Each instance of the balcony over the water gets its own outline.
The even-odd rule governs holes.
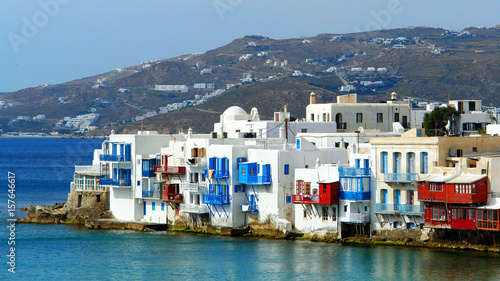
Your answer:
[[[129,179],[115,179],[105,178],[101,178],[99,181],[99,185],[104,186],[121,187],[126,188],[130,188],[131,186],[131,180]]]
[[[188,204],[180,204],[180,211],[186,213],[200,214],[204,214],[209,213],[209,211],[208,206],[204,204],[200,205]]]
[[[340,167],[338,168],[339,172],[339,176],[342,177],[355,177],[366,176],[370,176],[370,168],[362,168],[344,167]]]
[[[435,182],[434,179],[419,181],[418,188],[419,193],[418,197],[420,201],[429,202],[442,202],[450,204],[465,204],[486,203],[488,200],[488,186],[487,177],[484,175],[460,175],[455,177],[451,177],[447,179],[442,178],[440,182]]]
[[[185,163],[190,166],[193,167],[206,167],[207,165],[207,159],[204,157],[193,157],[191,158],[186,158],[182,159],[181,163]]]
[[[205,169],[204,172],[206,178],[211,179],[220,179],[229,178],[229,171],[227,170],[215,170]]]
[[[320,183],[318,192],[315,194],[303,194],[301,193],[292,195],[292,203],[297,204],[317,204],[324,205],[339,204],[339,182],[334,182],[332,183]]]
[[[180,194],[180,188],[179,184],[164,184],[163,187],[163,201],[167,202],[182,203],[183,201],[183,196],[181,192]]]
[[[251,194],[248,198],[248,203],[242,204],[241,207],[242,212],[258,212],[257,200],[257,196],[255,194]]]
[[[417,173],[385,173],[384,176],[384,181],[387,183],[411,183],[417,180]]]
[[[196,183],[182,182],[184,183],[180,183],[180,190],[182,191],[197,192],[202,189],[205,188],[205,183]]]
[[[239,175],[239,183],[249,185],[271,185],[271,178],[270,165],[268,164],[262,165],[262,170],[259,174],[261,168],[260,165],[254,162],[248,162],[244,163],[238,163],[239,169],[238,167]]]
[[[370,221],[370,214],[368,213],[347,213],[349,214],[344,214],[344,216],[341,216],[340,219],[341,222],[354,223],[369,223]]]
[[[130,155],[124,155],[106,154],[100,154],[100,161],[113,162],[127,162],[131,161],[130,159]]]
[[[370,200],[371,196],[371,192],[369,191],[342,191],[342,189],[339,193],[339,196],[341,200],[350,200],[355,201]]]
[[[146,190],[142,190],[142,197],[145,198],[161,199],[161,195],[160,191],[154,191]]]
[[[166,191],[164,191],[163,194],[163,201],[167,202],[182,203],[183,201],[183,195],[180,193],[169,193]]]
[[[176,166],[169,166],[159,165],[155,165],[154,168],[154,172],[157,173],[169,174],[178,175],[182,175],[186,173],[186,167]]]
[[[423,215],[423,205],[419,205],[397,204],[392,204],[379,203],[375,204],[375,213],[382,214],[397,214],[395,213],[406,215],[414,215],[419,216]]]
[[[223,205],[230,204],[230,196],[228,195],[207,194],[203,194],[202,197],[202,203],[205,204],[212,204]]]
[[[211,179],[222,179],[229,178],[229,161],[227,157],[218,158],[216,157],[213,157],[209,158],[209,169],[205,169],[204,171],[205,175],[206,178]]]

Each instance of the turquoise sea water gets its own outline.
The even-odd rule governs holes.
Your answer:
[[[7,170],[13,170],[16,174],[16,207],[22,207],[37,204],[48,204],[65,201],[75,164],[86,165],[91,163],[93,149],[99,147],[102,140],[48,139],[16,139],[0,138],[0,179],[2,188],[0,192],[0,262],[0,280],[209,280],[428,280],[500,280],[500,256],[496,254],[396,247],[374,247],[348,246],[300,241],[285,241],[207,236],[160,232],[147,233],[127,231],[89,230],[79,226],[22,224],[16,225],[15,237],[16,273],[11,275],[7,262],[9,254],[7,220]],[[19,217],[24,214],[17,210]]]

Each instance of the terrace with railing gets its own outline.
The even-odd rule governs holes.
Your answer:
[[[384,176],[384,182],[389,183],[411,183],[417,180],[417,173],[385,173]]]
[[[99,180],[99,184],[102,186],[110,186],[115,187],[130,188],[131,186],[131,180],[129,179],[114,179],[106,178],[102,178]]]

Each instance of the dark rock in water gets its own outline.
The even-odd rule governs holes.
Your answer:
[[[242,236],[250,231],[250,227],[248,226],[240,228],[232,228],[231,231],[231,236]]]

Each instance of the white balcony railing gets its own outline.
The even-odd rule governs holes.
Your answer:
[[[100,166],[86,165],[88,166],[75,166],[75,173],[84,174],[100,174]]]
[[[181,212],[187,213],[191,213],[200,214],[209,213],[209,211],[207,205],[204,204],[200,205],[184,204],[180,204],[180,208]]]
[[[180,185],[180,189],[181,191],[198,192],[199,188],[199,183],[181,183]]]
[[[369,213],[348,213],[350,214],[346,214],[340,218],[341,222],[345,222],[362,223],[369,223],[370,221],[370,217]]]

